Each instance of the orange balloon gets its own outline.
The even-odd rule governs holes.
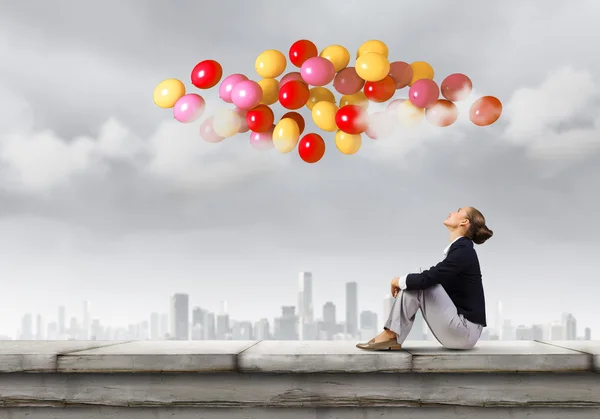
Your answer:
[[[425,109],[425,116],[428,121],[432,124],[439,127],[446,127],[452,125],[458,118],[458,109],[454,103],[448,100],[442,99],[441,100],[437,100],[435,104],[429,108]]]
[[[498,120],[502,113],[502,104],[500,100],[493,96],[485,96],[476,100],[471,107],[469,115],[471,122],[478,126],[489,126]]]

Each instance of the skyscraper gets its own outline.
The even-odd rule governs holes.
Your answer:
[[[577,340],[577,327],[576,320],[571,313],[563,313],[562,318],[563,333],[564,333],[563,339],[570,340]]]
[[[174,340],[189,340],[189,295],[187,294],[177,293],[172,295],[171,300],[171,326],[170,337]]]
[[[44,332],[43,330],[44,328],[42,316],[39,313],[36,318],[36,334],[35,339],[38,340],[43,340],[44,338]]]
[[[21,340],[33,340],[34,337],[33,332],[33,324],[32,315],[28,313],[23,316],[21,324]]]
[[[314,319],[313,318],[313,288],[312,273],[308,272],[300,272],[299,275],[298,309],[298,315],[302,318],[304,323],[312,323]]]
[[[88,340],[90,335],[90,325],[91,321],[90,310],[90,305],[88,301],[84,301],[83,304],[83,318],[82,329],[81,334],[82,334],[81,338],[84,340]]]
[[[588,327],[586,327],[584,333],[584,340],[591,340],[591,329]]]
[[[346,327],[346,334],[355,337],[358,331],[358,306],[357,283],[355,282],[347,282],[346,285],[346,322],[345,320]]]
[[[313,287],[312,274],[309,272],[299,272],[298,310],[299,330],[301,340],[313,340],[317,338],[318,332],[314,318],[313,301]]]
[[[64,306],[59,306],[58,311],[58,329],[59,339],[65,339],[66,331],[66,311]]]

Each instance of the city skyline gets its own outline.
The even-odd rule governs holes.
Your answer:
[[[58,307],[57,322],[48,322],[45,334],[42,315],[25,314],[21,320],[21,329],[15,333],[15,338],[27,340],[54,339],[98,340],[139,339],[204,340],[257,339],[304,340],[367,339],[381,328],[393,303],[393,297],[388,294],[382,300],[381,311],[357,307],[358,289],[356,282],[345,283],[346,316],[341,321],[336,304],[329,300],[323,304],[320,317],[313,311],[312,272],[300,272],[297,291],[298,304],[294,306],[282,306],[280,317],[255,319],[234,319],[228,314],[227,301],[221,301],[219,311],[215,313],[199,306],[190,304],[190,294],[178,293],[170,295],[168,312],[152,312],[147,319],[122,327],[109,326],[90,314],[90,302],[86,300],[82,305],[82,323],[78,322],[78,316],[70,316],[67,324],[68,313],[63,305]],[[488,313],[489,321],[481,340],[563,340],[592,339],[592,329],[577,321],[572,313],[563,312],[560,319],[537,324],[526,325],[512,322],[511,318],[505,318],[502,301],[498,302]],[[408,340],[434,339],[419,311]],[[0,338],[13,338],[9,335],[0,334]]]
[[[442,222],[456,207],[473,206],[481,210],[495,236],[477,247],[489,308],[501,301],[507,314],[525,324],[539,324],[567,312],[594,331],[600,330],[597,299],[600,283],[596,277],[600,230],[596,212],[600,203],[600,139],[600,63],[589,46],[600,40],[597,0],[580,0],[577,5],[551,0],[541,6],[529,2],[487,3],[469,0],[457,5],[431,0],[411,3],[383,0],[366,20],[364,2],[341,1],[290,3],[264,0],[237,3],[234,14],[223,1],[188,2],[167,7],[155,0],[102,3],[86,2],[40,2],[31,8],[28,2],[0,0],[0,244],[3,302],[0,306],[0,334],[15,334],[24,313],[40,313],[44,318],[57,317],[57,305],[81,310],[82,301],[90,300],[92,314],[107,324],[128,326],[155,311],[170,313],[168,295],[184,292],[196,304],[218,314],[220,301],[227,300],[231,319],[277,318],[283,306],[298,306],[298,271],[313,273],[313,317],[327,300],[335,302],[338,318],[346,317],[345,283],[357,282],[356,306],[378,312],[391,279],[439,263],[450,238]],[[313,166],[303,162],[296,151],[286,154],[252,149],[247,132],[218,143],[208,143],[199,136],[199,123],[183,124],[174,120],[172,112],[155,106],[152,95],[159,81],[173,77],[184,81],[190,92],[202,94],[207,104],[206,117],[229,105],[218,99],[218,87],[203,91],[190,86],[191,69],[203,59],[219,60],[226,75],[240,72],[257,81],[256,57],[267,48],[286,52],[298,39],[311,39],[319,50],[338,43],[349,49],[352,59],[362,43],[375,38],[387,43],[391,60],[430,62],[438,84],[451,73],[464,73],[473,81],[473,94],[459,104],[459,121],[447,128],[434,127],[426,120],[414,129],[398,127],[389,139],[375,140],[363,136],[360,152],[347,157],[336,149],[333,133],[323,135],[327,146],[324,158]],[[490,127],[475,127],[468,119],[469,106],[479,97],[490,94],[502,100],[503,116]],[[305,106],[306,133],[316,130],[309,111]],[[283,116],[283,106],[273,105],[276,118]],[[407,98],[407,89],[400,89],[393,98]],[[370,113],[386,105],[370,103]],[[286,72],[298,70],[288,62]]]

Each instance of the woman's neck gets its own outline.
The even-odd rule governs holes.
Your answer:
[[[450,232],[450,243],[454,242],[457,238],[463,236],[463,233],[460,231],[456,230]]]

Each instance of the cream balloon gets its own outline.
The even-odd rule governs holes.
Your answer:
[[[406,127],[414,127],[420,124],[424,117],[425,113],[424,109],[418,108],[412,104],[410,100],[405,100],[397,106],[397,116],[400,124]]]
[[[335,104],[327,101],[322,101],[315,104],[312,109],[312,117],[313,121],[317,127],[324,131],[328,132],[332,132],[338,129],[335,119],[336,114],[339,109]]]
[[[214,117],[213,122],[213,129],[216,134],[222,137],[231,137],[238,133],[241,127],[241,121],[240,117],[236,111],[229,109],[223,109],[218,111]]]
[[[362,142],[362,138],[360,134],[349,134],[340,130],[335,133],[335,143],[338,150],[344,154],[348,155],[355,154],[361,147]]]
[[[273,143],[275,148],[282,153],[288,153],[294,150],[299,141],[300,135],[300,131],[298,125],[294,119],[290,118],[283,118],[276,125],[273,132]]]

